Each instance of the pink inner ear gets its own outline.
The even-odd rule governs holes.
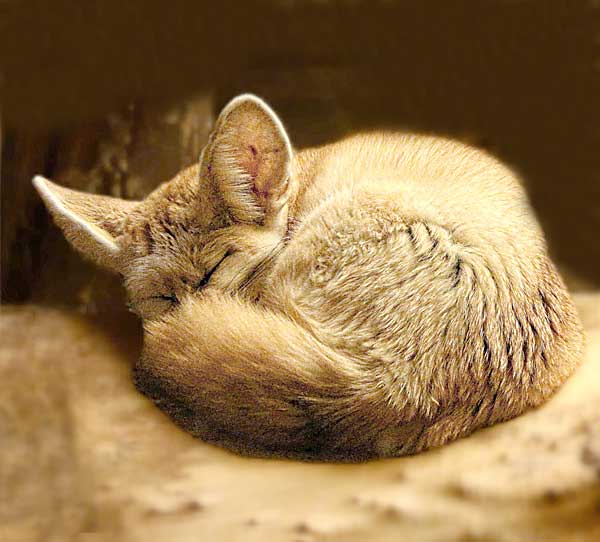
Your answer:
[[[241,163],[243,170],[249,174],[253,182],[256,182],[259,172],[261,157],[257,149],[254,145],[249,145],[247,151],[245,151]]]
[[[250,176],[252,183],[252,190],[256,197],[264,204],[269,198],[272,192],[277,189],[277,185],[282,179],[277,178],[281,175],[278,171],[279,162],[277,156],[281,149],[277,147],[266,150],[258,148],[255,144],[250,144],[245,147],[242,158],[241,156],[240,164],[244,171]]]

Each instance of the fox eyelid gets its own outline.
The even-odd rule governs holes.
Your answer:
[[[214,273],[227,257],[229,257],[234,251],[228,250],[212,269],[206,272],[202,279],[195,284],[194,288],[196,291],[200,290],[206,286],[210,280],[210,279]]]
[[[170,301],[170,302],[175,304],[179,302],[177,295],[173,294],[164,294],[162,295],[152,296],[153,299],[158,299],[166,301]]]

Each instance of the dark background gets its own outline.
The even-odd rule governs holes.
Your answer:
[[[0,2],[0,51],[2,66],[2,302],[40,301],[77,305],[93,312],[114,306],[120,290],[115,281],[85,263],[69,249],[48,218],[29,181],[35,173],[45,174],[68,186],[125,197],[140,197],[197,158],[218,109],[236,93],[252,91],[264,97],[280,113],[297,147],[323,143],[355,131],[382,128],[397,128],[452,135],[488,149],[520,171],[550,242],[551,250],[574,284],[600,286],[600,1],[568,0],[340,1],[170,2],[121,0],[98,2]]]

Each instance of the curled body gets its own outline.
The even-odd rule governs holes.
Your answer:
[[[199,161],[139,203],[77,193],[37,177],[35,183],[55,219],[75,247],[99,263],[122,274],[133,307],[145,321],[144,351],[134,370],[136,385],[189,432],[247,453],[355,459],[415,453],[469,434],[477,429],[516,416],[545,402],[575,369],[581,357],[583,338],[576,311],[547,251],[545,240],[516,174],[487,153],[463,144],[432,136],[386,133],[357,135],[323,147],[294,152],[281,122],[265,102],[246,94],[227,104]]]

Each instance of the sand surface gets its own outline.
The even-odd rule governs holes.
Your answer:
[[[587,354],[582,366],[550,403],[513,421],[481,431],[456,443],[416,456],[358,464],[325,464],[246,458],[191,438],[169,422],[149,401],[135,391],[129,377],[130,366],[139,349],[139,327],[133,319],[112,327],[73,314],[35,306],[3,307],[0,322],[0,493],[0,540],[245,541],[555,541],[600,541],[600,293],[582,292],[574,296],[587,332]]]

